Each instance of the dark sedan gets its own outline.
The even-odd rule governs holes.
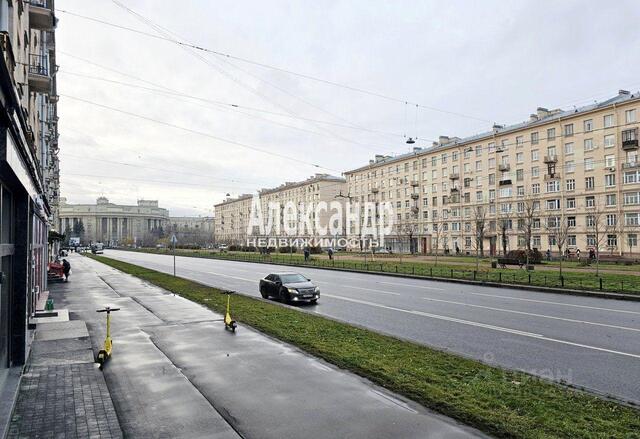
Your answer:
[[[297,273],[273,273],[260,280],[259,287],[260,292],[263,298],[273,297],[285,302],[305,302],[316,303],[320,296],[320,289],[316,286],[308,279],[302,275]]]

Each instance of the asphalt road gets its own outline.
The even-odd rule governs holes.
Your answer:
[[[640,405],[640,302],[633,302],[478,286],[376,275],[198,258],[176,257],[177,275],[209,285],[229,289],[252,296],[259,296],[258,280],[271,272],[296,271],[310,278],[322,289],[318,305],[298,306],[301,310],[328,316],[437,348],[480,360],[489,364],[520,370],[551,380],[565,382],[575,386]],[[168,273],[173,273],[173,256],[106,250],[105,256]]]

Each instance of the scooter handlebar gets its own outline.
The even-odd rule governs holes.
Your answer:
[[[103,309],[96,310],[96,312],[108,312],[106,313],[113,311],[117,311],[121,309],[119,308],[113,308],[107,307]]]

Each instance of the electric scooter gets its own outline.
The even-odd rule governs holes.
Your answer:
[[[107,306],[103,309],[96,310],[100,313],[105,311],[107,315],[106,326],[106,335],[104,343],[104,347],[99,352],[96,361],[99,365],[99,369],[102,370],[104,363],[111,357],[112,353],[112,349],[113,343],[110,334],[110,313],[113,311],[117,311],[121,308],[112,308]]]
[[[227,304],[225,318],[224,316],[225,329],[230,330],[233,332],[235,332],[237,326],[236,321],[232,319],[230,312],[230,295],[234,293],[231,291],[226,291],[223,293],[227,295]]]

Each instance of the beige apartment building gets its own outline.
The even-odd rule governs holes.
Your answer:
[[[157,200],[138,200],[136,205],[120,205],[112,203],[105,197],[99,197],[95,204],[73,204],[67,203],[65,198],[60,198],[59,223],[60,230],[72,236],[80,237],[83,244],[100,242],[111,245],[126,245],[130,244],[143,245],[155,244],[157,240],[167,234],[169,222],[169,210],[159,207]]]
[[[285,235],[285,220],[289,219],[288,227],[296,227],[300,222],[302,211],[312,205],[315,206],[319,203],[324,202],[328,205],[332,202],[337,202],[343,205],[346,188],[346,182],[344,178],[332,176],[327,174],[317,174],[305,180],[297,182],[287,182],[277,187],[259,190],[258,195],[266,226],[269,204],[279,206],[280,234],[274,230],[267,236],[275,238]],[[249,224],[253,199],[253,194],[244,194],[236,198],[228,198],[223,202],[215,205],[215,237],[217,243],[232,245],[246,245],[247,239],[247,228]],[[328,209],[320,211],[317,220],[321,225],[327,225],[332,215],[332,211]],[[286,217],[284,210],[287,205],[296,206],[297,214],[296,219]],[[304,233],[295,236],[305,238],[313,238],[304,229]],[[315,212],[310,216],[316,222]]]
[[[443,136],[429,148],[414,148],[413,152],[394,157],[378,156],[367,165],[345,173],[349,196],[353,201],[393,204],[395,222],[393,236],[388,236],[384,246],[395,251],[428,253],[437,248],[439,252],[475,253],[477,240],[485,252],[501,253],[505,250],[531,248],[558,253],[558,240],[573,253],[579,248],[584,256],[588,249],[599,249],[600,253],[637,254],[640,229],[640,162],[638,158],[638,123],[640,115],[640,94],[621,90],[618,95],[603,102],[569,110],[539,108],[526,122],[508,126],[494,125],[491,131],[462,139]]]
[[[214,217],[203,217],[199,216],[195,217],[188,216],[176,217],[171,216],[166,230],[168,234],[175,234],[179,244],[194,245],[198,245],[205,246],[213,243],[214,239]]]

